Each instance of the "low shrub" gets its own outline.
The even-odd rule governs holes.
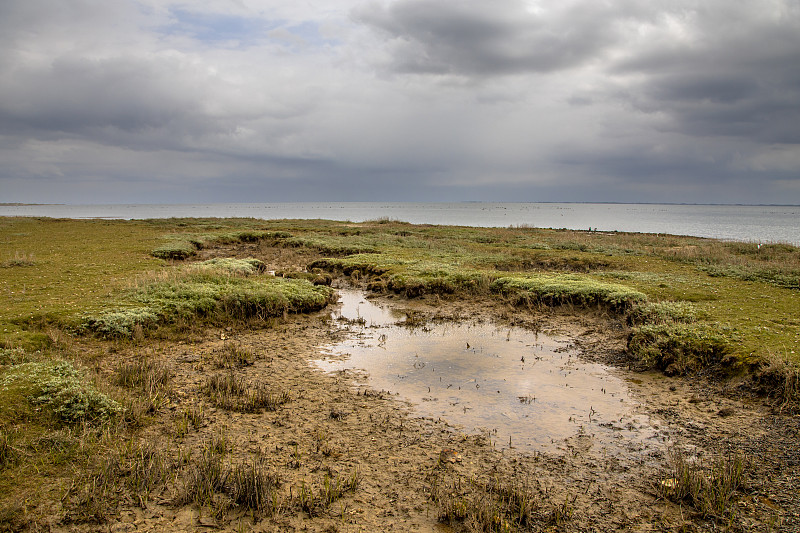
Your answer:
[[[264,273],[266,270],[266,266],[262,261],[252,258],[239,259],[233,258],[216,258],[191,264],[190,268],[194,270],[224,273],[235,275],[246,276]]]
[[[157,323],[159,318],[155,311],[148,307],[138,307],[128,309],[102,312],[96,315],[84,315],[79,329],[93,332],[105,337],[114,338],[129,338],[133,337],[138,328],[146,329]]]
[[[88,377],[69,362],[61,361],[34,362],[24,363],[11,367],[0,380],[0,391],[9,391],[19,394],[34,406],[45,409],[57,419],[65,423],[92,422],[107,420],[121,411],[119,404],[95,388]]]

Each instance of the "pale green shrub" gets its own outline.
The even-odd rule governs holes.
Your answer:
[[[215,258],[209,260],[191,264],[189,268],[194,270],[226,273],[245,276],[258,274],[265,272],[266,266],[262,261],[252,258],[239,259],[233,258]]]
[[[107,337],[117,337],[128,338],[132,337],[137,326],[144,328],[148,327],[156,323],[159,318],[154,309],[147,307],[138,307],[116,311],[109,311],[103,312],[98,315],[86,315],[83,319],[81,329],[91,331]]]
[[[121,408],[116,402],[97,390],[86,375],[74,367],[69,361],[57,361],[35,362],[23,363],[12,367],[0,380],[0,391],[14,391],[22,394],[31,404],[48,410],[60,420],[67,423],[74,423],[82,421],[99,421],[107,419],[120,412]]]

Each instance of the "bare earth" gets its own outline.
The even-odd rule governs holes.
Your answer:
[[[780,413],[728,384],[725,389],[704,379],[667,378],[659,374],[627,372],[622,366],[626,329],[611,317],[581,312],[516,310],[494,301],[443,301],[435,297],[412,300],[382,297],[388,303],[432,317],[469,317],[561,331],[570,335],[585,358],[617,365],[617,371],[629,382],[634,394],[670,437],[673,446],[692,458],[707,459],[737,451],[748,460],[748,487],[737,503],[739,516],[734,524],[721,523],[658,496],[657,487],[667,476],[667,448],[609,456],[586,435],[573,437],[546,453],[525,456],[512,449],[500,449],[484,435],[465,435],[439,420],[423,419],[389,393],[354,386],[353,375],[329,375],[313,368],[308,361],[319,358],[320,349],[349,333],[330,319],[330,310],[308,316],[290,316],[262,329],[208,331],[194,339],[179,344],[148,340],[137,346],[119,346],[120,352],[102,359],[103,370],[111,374],[121,361],[145,353],[168,364],[174,372],[174,395],[157,415],[158,422],[147,427],[140,438],[160,443],[174,455],[197,452],[215,436],[226,435],[231,462],[261,455],[279,478],[285,503],[296,497],[300,486],[321,487],[325,476],[345,478],[357,470],[360,480],[357,490],[313,514],[289,506],[270,517],[256,518],[235,509],[217,519],[193,505],[176,506],[173,488],[152,495],[145,509],[131,502],[106,525],[58,524],[52,531],[406,531],[435,532],[464,530],[465,524],[442,524],[431,498],[432,487],[457,487],[459,478],[464,483],[516,482],[534,493],[543,519],[533,530],[574,531],[721,531],[800,531],[800,450],[800,417]],[[199,390],[204,379],[214,371],[213,356],[232,342],[256,354],[253,364],[238,370],[252,382],[262,382],[290,394],[290,401],[274,411],[251,414],[234,413],[212,407]],[[192,406],[204,406],[204,422],[176,441],[175,430],[179,415]],[[110,345],[93,345],[86,349],[107,350]]]

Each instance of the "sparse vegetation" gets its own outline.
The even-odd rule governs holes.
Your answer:
[[[470,531],[500,532],[539,531],[551,527],[562,527],[571,520],[575,505],[568,498],[558,503],[552,503],[543,495],[531,487],[518,481],[502,482],[496,478],[484,482],[474,478],[467,479],[440,472],[433,475],[431,489],[431,498],[437,507],[439,520],[453,525],[463,522]]]
[[[716,518],[728,524],[737,513],[736,496],[745,486],[746,462],[742,456],[735,454],[718,458],[710,463],[698,462],[691,463],[683,453],[673,449],[670,454],[670,471],[667,477],[661,480],[657,486],[658,493],[675,501],[687,503],[704,516]]]
[[[240,412],[256,412],[264,409],[272,411],[291,400],[286,391],[274,392],[262,384],[248,384],[242,377],[231,373],[214,374],[206,380],[203,390],[215,406],[225,409]]]

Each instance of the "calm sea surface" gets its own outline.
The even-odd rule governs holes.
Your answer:
[[[414,223],[492,227],[523,226],[577,229],[595,228],[602,231],[620,231],[685,235],[757,242],[783,242],[800,245],[800,206],[679,205],[643,204],[531,203],[399,203],[363,202],[321,203],[288,203],[169,205],[144,204],[134,205],[56,205],[0,206],[0,216],[26,216],[68,218],[141,219],[180,217],[250,217],[263,219],[306,218],[360,222],[373,219],[386,218]]]

